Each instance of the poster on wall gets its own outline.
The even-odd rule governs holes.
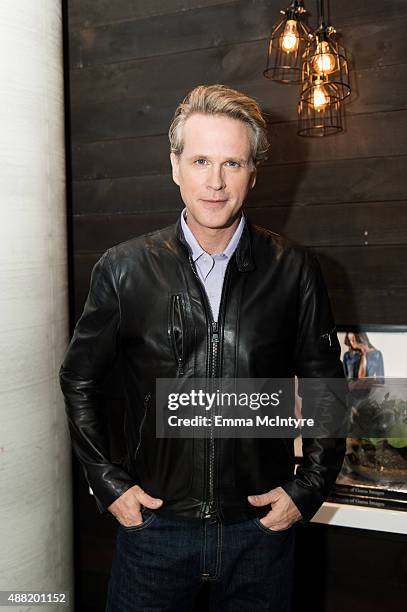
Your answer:
[[[351,418],[351,433],[347,440],[347,449],[342,469],[328,499],[340,503],[402,510],[407,511],[407,328],[388,326],[360,326],[338,329],[338,337],[341,347],[341,359],[349,390],[348,398]],[[301,437],[295,440],[296,455],[301,463]]]

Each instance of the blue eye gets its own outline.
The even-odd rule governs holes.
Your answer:
[[[206,162],[206,160],[202,158],[199,159],[194,162],[198,165],[204,165],[199,163],[200,162]]]
[[[227,163],[231,164],[235,164],[231,167],[236,167],[240,166],[239,162],[233,160],[229,160]]]

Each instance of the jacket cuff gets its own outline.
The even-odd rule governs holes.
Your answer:
[[[109,512],[108,507],[118,498],[130,488],[136,484],[135,480],[124,470],[119,465],[111,464],[97,465],[96,464],[84,466],[85,476],[91,490],[100,513],[102,514]]]
[[[302,517],[298,522],[306,523],[314,516],[325,500],[325,498],[318,491],[306,484],[298,478],[294,478],[294,479],[285,483],[280,485],[291,498],[301,513]]]

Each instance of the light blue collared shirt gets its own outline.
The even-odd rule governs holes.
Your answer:
[[[181,225],[185,238],[192,250],[192,257],[197,269],[199,277],[204,287],[210,303],[213,315],[215,321],[217,321],[224,278],[226,267],[229,260],[236,248],[241,236],[245,222],[245,216],[243,212],[239,223],[233,235],[228,244],[222,253],[212,255],[206,252],[201,246],[187,224],[184,215],[188,214],[185,206],[181,213]]]

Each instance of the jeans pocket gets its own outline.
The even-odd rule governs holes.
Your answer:
[[[126,526],[119,522],[119,527],[122,528],[126,532],[130,532],[139,531],[149,526],[154,522],[156,518],[156,514],[148,510],[144,509],[142,511],[143,519],[142,523],[136,525]]]
[[[287,528],[279,530],[269,529],[271,528],[267,527],[262,523],[261,523],[259,517],[254,517],[256,518],[251,519],[253,523],[257,528],[271,536],[277,536],[281,534],[286,534],[292,530],[293,526],[293,525]]]

